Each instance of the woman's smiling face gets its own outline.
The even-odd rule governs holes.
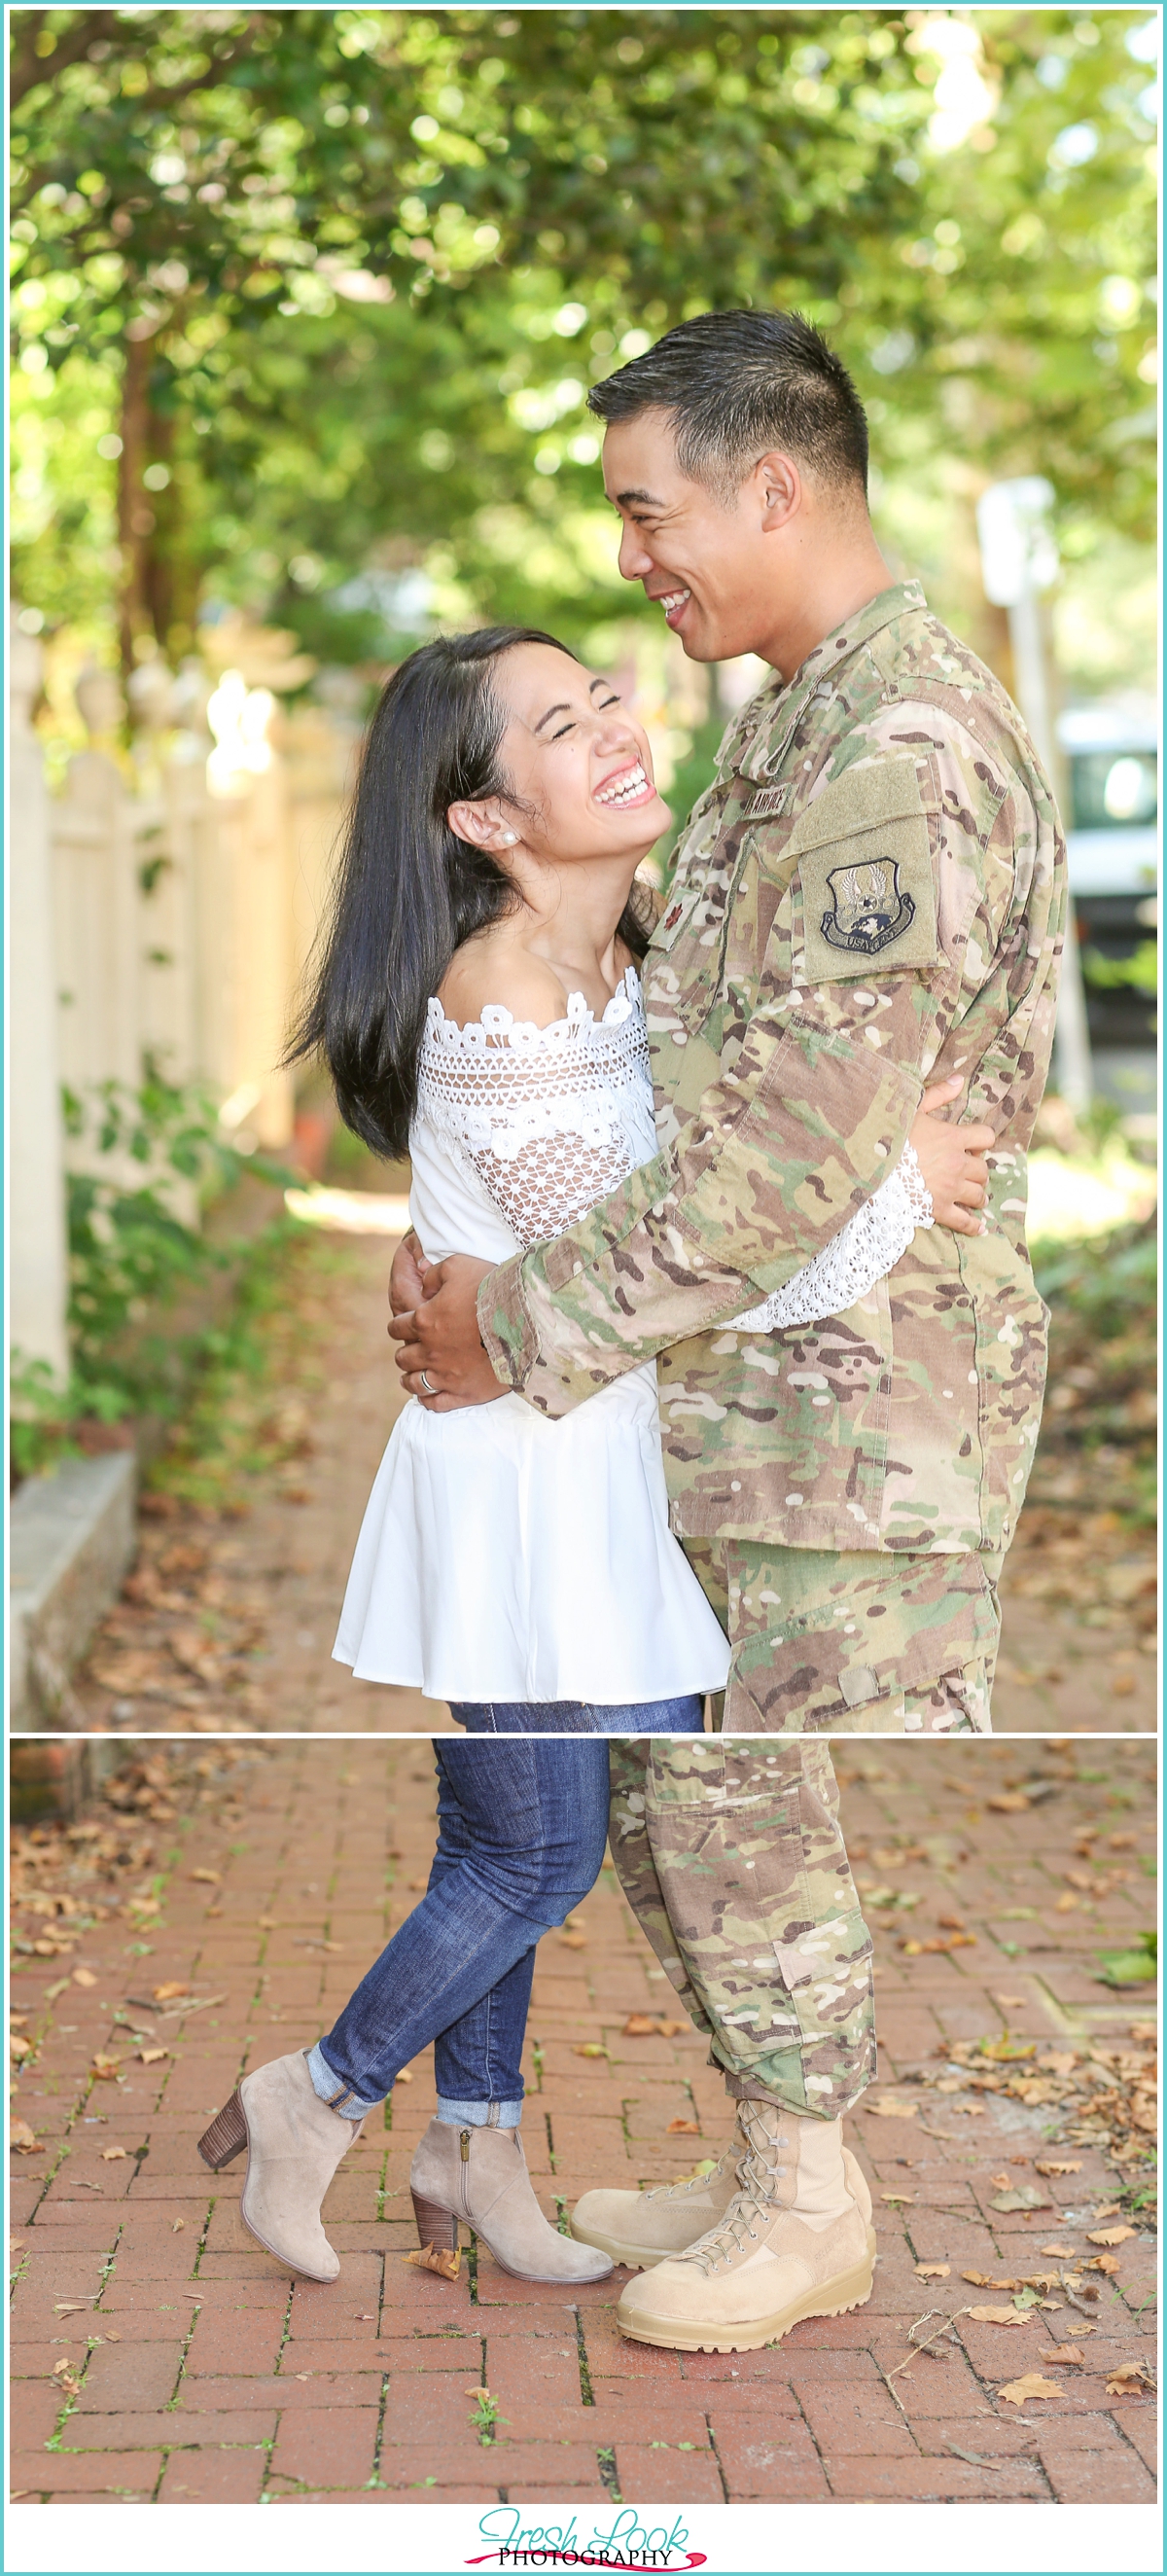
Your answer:
[[[609,682],[551,646],[523,644],[500,656],[491,675],[495,696],[507,719],[500,758],[513,787],[514,801],[499,799],[505,818],[534,856],[564,861],[644,854],[666,828],[671,814],[655,788],[648,738]]]

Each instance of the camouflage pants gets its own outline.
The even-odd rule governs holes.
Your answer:
[[[996,1587],[1001,1557],[985,1553],[939,1554],[816,1551],[743,1540],[685,1540],[686,1554],[734,1648],[722,1722],[727,1733],[924,1733],[981,1734],[991,1732],[990,1697],[1000,1624]]]
[[[610,1739],[612,1853],[628,1901],[695,2026],[710,2037],[710,2063],[722,2069],[732,2097],[774,2101],[795,2113],[832,2119],[853,2105],[875,2074],[872,1942],[863,1921],[838,1821],[838,1792],[829,1751],[819,1744],[770,1752],[721,1740]]]

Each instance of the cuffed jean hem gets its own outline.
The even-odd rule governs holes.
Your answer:
[[[343,2082],[329,2065],[317,2043],[306,2055],[309,2074],[316,2095],[341,2116],[356,2122],[376,2108],[376,2103],[363,2100],[344,2086]]]
[[[435,2117],[440,2123],[460,2127],[477,2127],[513,2130],[520,2125],[523,2106],[522,2099],[506,2102],[468,2102],[451,2100],[438,2095]]]

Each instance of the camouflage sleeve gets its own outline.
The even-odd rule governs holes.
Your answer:
[[[830,1240],[897,1162],[927,1081],[966,1064],[959,1031],[970,1012],[978,1023],[976,1056],[1026,1042],[1024,992],[1033,982],[1033,871],[1048,848],[1023,780],[1003,762],[991,764],[936,707],[896,704],[865,731],[862,761],[848,767],[806,806],[779,852],[784,890],[758,973],[754,1008],[738,1022],[701,1097],[674,1121],[672,1143],[566,1234],[489,1274],[479,1291],[479,1326],[497,1376],[550,1416],[560,1415],[604,1383],[669,1346],[723,1322],[790,1278]],[[883,914],[897,925],[882,954],[856,944],[877,868],[892,891]],[[997,1105],[1007,1120],[1008,1086],[994,1086]]]

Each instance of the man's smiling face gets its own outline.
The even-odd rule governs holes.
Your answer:
[[[624,578],[641,582],[648,597],[659,602],[667,624],[678,634],[688,658],[709,663],[764,649],[759,640],[773,619],[775,566],[763,532],[764,499],[755,473],[728,500],[708,485],[685,476],[678,465],[671,419],[662,409],[649,408],[628,420],[609,423],[604,440],[603,467],[606,492],[623,522],[619,561]]]

